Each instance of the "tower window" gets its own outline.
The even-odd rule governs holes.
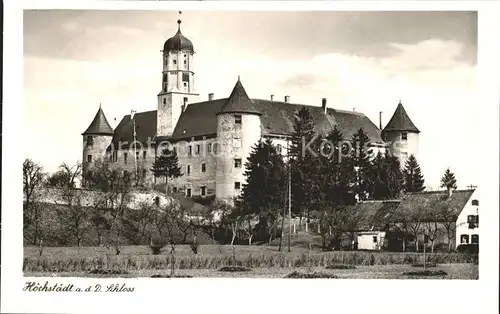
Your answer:
[[[212,143],[208,143],[207,151],[210,153],[212,150]]]
[[[177,187],[173,187],[173,192],[176,193],[177,193],[178,190]]]
[[[402,133],[401,136],[401,140],[403,141],[407,141],[407,138],[408,134],[406,133]]]
[[[125,152],[123,156],[124,156],[124,164],[127,164],[128,153]]]
[[[242,160],[240,159],[234,159],[234,167],[237,168],[241,168],[242,164]]]
[[[139,151],[136,151],[136,160],[139,160]]]
[[[236,148],[240,148],[241,146],[241,139],[239,138],[234,138],[233,141],[233,146]]]
[[[234,116],[235,120],[235,124],[240,124],[242,123],[242,119],[241,115],[236,115]]]
[[[88,163],[92,162],[92,155],[87,155],[87,162],[90,162]]]
[[[469,235],[465,234],[462,234],[460,240],[461,244],[468,244],[469,242]]]
[[[201,145],[197,144],[199,145],[196,145],[196,153],[199,154],[200,154],[201,149]]]
[[[174,59],[173,62],[174,66],[175,65],[177,64],[177,60]]]
[[[187,87],[187,82],[185,82],[183,83],[184,87]]]
[[[188,149],[188,155],[191,156],[192,154],[192,146],[189,146]]]
[[[186,191],[186,193],[187,197],[191,197],[191,188],[187,188]]]
[[[184,60],[184,65],[188,64],[187,63],[187,60]]]
[[[189,176],[191,172],[191,166],[189,165],[187,165],[187,175]]]
[[[240,190],[241,186],[241,183],[239,182],[235,182],[234,185],[235,190]]]
[[[373,236],[373,243],[377,243],[377,236]]]
[[[477,200],[472,200],[472,205],[474,206],[478,206],[479,205],[479,201]]]
[[[143,151],[143,159],[146,159],[147,151]]]
[[[185,82],[189,82],[189,73],[183,73],[182,77],[182,81]]]
[[[206,186],[202,186],[201,189],[201,196],[205,196],[206,194]]]
[[[203,163],[201,165],[201,172],[204,172],[202,173],[206,172],[206,165],[207,164]]]
[[[166,104],[166,98],[163,99],[163,104]]]
[[[87,146],[89,146],[93,145],[93,137],[91,136],[87,136]]]

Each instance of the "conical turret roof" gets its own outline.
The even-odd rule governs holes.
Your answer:
[[[113,129],[112,128],[107,120],[103,111],[100,106],[99,109],[96,114],[93,120],[87,129],[82,135],[113,135],[114,133]]]
[[[400,101],[392,117],[387,124],[383,130],[384,133],[390,131],[406,131],[410,132],[421,133],[411,120],[405,110]]]
[[[233,89],[231,94],[221,109],[219,113],[242,113],[261,114],[257,109],[254,103],[248,96],[239,78]]]

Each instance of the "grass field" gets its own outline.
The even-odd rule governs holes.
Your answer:
[[[230,245],[203,245],[199,247],[198,254],[194,254],[188,245],[176,245],[175,250],[175,260],[174,264],[175,274],[200,277],[283,277],[295,270],[314,270],[334,274],[339,278],[414,278],[402,275],[403,271],[417,270],[412,264],[423,263],[423,254],[408,252],[371,252],[367,251],[323,252],[317,249],[310,252],[304,247],[291,247],[291,253],[285,248],[284,252],[279,251],[277,246],[258,245],[246,246],[235,246],[235,257]],[[98,270],[110,270],[117,271],[127,277],[147,277],[170,274],[171,265],[170,246],[165,246],[160,255],[152,255],[149,246],[123,246],[119,255],[104,247],[48,247],[43,249],[41,257],[38,247],[25,247],[23,269],[26,276],[68,276],[93,277],[88,272]],[[427,262],[438,264],[436,268],[446,272],[449,279],[476,279],[478,275],[478,266],[473,263],[470,256],[458,253],[436,253],[427,255]],[[250,268],[252,271],[241,273],[229,273],[217,271],[222,267],[236,265]],[[331,264],[356,265],[356,269],[324,269]]]
[[[388,265],[360,266],[354,269],[328,270],[322,267],[315,267],[310,269],[311,272],[321,272],[335,275],[340,279],[446,279],[478,279],[478,266],[470,263],[466,264],[439,264],[436,268],[442,270],[448,274],[446,276],[430,277],[406,276],[403,272],[417,270],[410,265]],[[291,269],[289,268],[274,268],[255,268],[246,272],[221,272],[215,269],[184,269],[176,270],[175,275],[187,275],[196,278],[283,278],[294,270],[306,273],[308,269],[303,267]],[[148,278],[154,275],[169,275],[171,271],[162,269],[147,269],[131,271],[128,274],[108,276],[90,275],[86,272],[63,272],[54,274],[45,272],[29,272],[24,275],[28,276],[45,276],[80,277],[119,277],[128,278],[143,277]]]

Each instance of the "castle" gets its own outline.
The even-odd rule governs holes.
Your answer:
[[[240,79],[236,83],[228,98],[216,99],[209,93],[207,101],[200,101],[195,88],[194,73],[194,48],[192,42],[182,34],[179,19],[177,34],[165,41],[162,52],[162,75],[161,90],[157,97],[157,110],[125,115],[114,131],[100,106],[92,122],[83,134],[83,172],[90,171],[97,160],[106,160],[130,173],[139,172],[146,177],[146,182],[152,185],[155,180],[150,170],[157,154],[161,151],[162,143],[171,143],[176,150],[183,175],[168,182],[169,191],[184,193],[188,196],[214,196],[220,199],[227,199],[239,195],[245,181],[245,163],[254,145],[261,139],[271,139],[278,151],[286,157],[296,112],[306,106],[314,118],[316,132],[324,135],[336,126],[342,131],[347,140],[361,127],[369,137],[374,151],[383,151],[387,147],[400,157],[402,162],[411,154],[418,155],[419,132],[400,102],[391,118],[383,130],[381,123],[378,128],[370,119],[360,112],[340,110],[327,107],[326,97],[316,106],[290,103],[290,96],[285,96],[284,101],[275,100],[273,96],[268,99],[253,99],[248,96]]]

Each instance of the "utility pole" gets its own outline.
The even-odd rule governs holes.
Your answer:
[[[134,116],[135,116],[135,110],[131,110],[131,117],[133,124],[133,141],[134,151],[134,155],[135,173],[135,183],[137,184],[138,177],[137,162],[136,142],[136,128]]]
[[[289,227],[288,246],[288,252],[291,252],[291,236],[292,230],[291,211],[291,160],[289,155],[288,162],[288,209]]]

